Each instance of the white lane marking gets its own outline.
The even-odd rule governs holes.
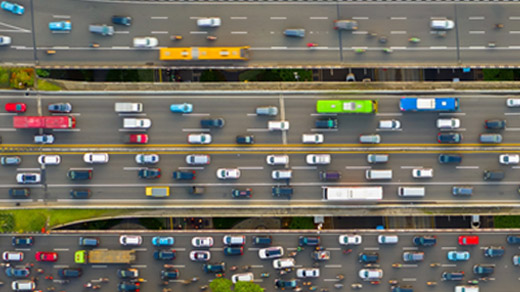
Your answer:
[[[419,168],[423,168],[423,166],[401,166],[401,169],[410,169]]]
[[[377,113],[376,116],[401,116],[404,114],[400,113]]]
[[[61,19],[69,19],[72,17],[68,15],[54,15],[51,17]]]
[[[378,250],[381,248],[377,247],[365,247],[362,249],[367,250]]]
[[[55,248],[52,250],[57,251],[68,251],[71,249],[67,248]]]
[[[326,20],[329,18],[327,17],[321,17],[317,16],[315,17],[310,17],[311,20]]]
[[[250,132],[267,132],[270,130],[266,128],[249,128],[245,131]]]
[[[16,129],[12,128],[0,128],[0,131],[16,131]]]
[[[168,31],[151,31],[151,34],[168,34]]]
[[[511,16],[510,15],[509,20],[520,20],[520,16]]]
[[[123,167],[123,170],[139,170],[145,167]]]
[[[265,168],[261,166],[241,166],[243,167],[238,167],[238,169],[243,170],[262,170]]]
[[[352,34],[356,34],[365,35],[369,33],[366,31],[353,31]]]
[[[398,131],[403,131],[403,129],[383,129],[377,128],[376,131],[388,131],[390,132],[395,131],[393,132]]]
[[[508,127],[504,130],[509,131],[520,131],[520,128],[508,128]]]
[[[367,20],[370,18],[368,17],[362,17],[358,16],[360,17],[352,17],[353,20]]]
[[[15,248],[16,251],[31,251],[31,249],[29,248]]]
[[[131,265],[132,268],[147,268],[147,265]]]
[[[389,19],[394,20],[407,20],[407,17],[392,17]]]
[[[205,168],[203,167],[178,167],[179,170],[202,170]]]
[[[391,31],[390,34],[405,34],[408,32],[404,31]]]
[[[116,31],[113,33],[118,34],[129,34],[129,31]]]
[[[53,268],[67,268],[70,266],[68,265],[53,265]]]
[[[204,128],[185,128],[181,130],[184,132],[210,132],[210,129]]]
[[[208,34],[208,32],[206,31],[190,31],[190,34]]]
[[[25,29],[23,29],[19,27],[15,26],[2,22],[0,22],[0,25],[3,27],[11,28],[14,30],[3,30],[5,29],[0,30],[0,31],[5,32],[20,32],[29,33],[32,31]]]
[[[483,20],[486,18],[482,16],[471,16],[467,18],[470,20]]]
[[[466,131],[466,128],[459,128],[455,129],[438,129],[442,132],[445,131],[443,132],[458,131]]]
[[[418,247],[402,247],[403,250],[418,250]]]
[[[118,129],[119,132],[132,132],[136,131],[141,132],[146,132],[147,129],[143,129],[135,128],[133,129]]]
[[[270,17],[271,20],[285,20],[288,18],[286,17]]]
[[[133,248],[133,250],[138,251],[146,251],[149,249],[145,248]]]
[[[333,251],[339,251],[342,249],[340,248],[326,248],[326,250]]]
[[[467,114],[465,113],[439,113],[439,116],[449,116],[453,115],[464,116]]]
[[[118,114],[120,117],[131,116],[131,117],[138,116],[146,116],[146,113],[118,113]]]
[[[209,248],[210,251],[223,251],[223,248],[219,248],[215,247],[213,248]]]
[[[504,115],[520,115],[520,113],[504,113]],[[520,49],[520,46],[519,47]]]
[[[265,266],[261,265],[251,265],[251,268],[262,268]]]
[[[287,49],[287,47],[279,46],[271,46],[271,49]]]
[[[248,34],[248,32],[246,31],[232,31],[231,34],[240,34],[245,35],[243,34]]]
[[[255,113],[248,113],[245,115],[250,117],[253,116],[257,116],[257,114]]]
[[[456,166],[457,169],[479,169],[479,166]]]
[[[485,34],[485,31],[469,31],[469,34]]]
[[[349,169],[357,170],[362,169],[371,169],[371,166],[347,166],[344,168]]]
[[[202,116],[210,116],[210,113],[183,113],[182,116],[195,116],[193,117]]]
[[[106,268],[109,266],[105,265],[92,265],[92,268]]]
[[[416,278],[403,278],[402,281],[411,282],[417,281],[416,280]]]
[[[455,247],[441,247],[442,250],[454,250],[457,248]]]
[[[325,268],[340,268],[343,266],[339,264],[331,264],[329,265],[325,265]]]
[[[0,116],[5,116],[3,115],[8,116],[15,116],[18,114],[16,113],[0,113]]]
[[[185,268],[185,265],[172,265],[172,267],[177,268]]]
[[[155,20],[167,20],[168,18],[168,16],[151,16],[150,19]]]
[[[310,116],[337,116],[337,114],[332,113],[328,114],[318,113],[311,113]]]
[[[520,46],[508,46],[509,49],[520,49]],[[506,115],[509,113],[505,113]]]
[[[74,128],[76,129],[52,129],[53,132],[79,132],[82,130],[78,128]]]
[[[291,169],[300,170],[314,170],[318,168],[315,166],[292,166]]]
[[[469,49],[472,50],[481,50],[487,48],[484,46],[470,46]]]
[[[337,129],[329,129],[317,128],[313,128],[309,130],[312,132],[322,132],[320,131],[327,132],[335,132],[339,130]]]
[[[246,250],[251,251],[257,251],[261,248],[249,248]]]
[[[441,264],[441,267],[456,267],[456,264]]]
[[[40,168],[18,168],[15,170],[20,171],[40,171]]]
[[[520,31],[509,31],[510,34],[520,34]]]
[[[247,20],[247,17],[230,17],[230,19],[235,20]]]
[[[433,50],[436,49],[447,49],[447,46],[430,46],[429,48]]]

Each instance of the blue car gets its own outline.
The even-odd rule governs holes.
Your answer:
[[[30,273],[30,270],[27,268],[16,268],[10,267],[5,270],[6,275],[9,277],[21,278],[28,277]]]
[[[174,243],[174,238],[172,237],[163,237],[157,236],[152,238],[152,244],[155,246],[172,246]]]
[[[49,29],[52,31],[71,31],[71,22],[69,21],[59,21],[57,22],[49,22]]]
[[[170,107],[171,112],[178,113],[191,113],[193,110],[193,105],[188,103],[184,103],[182,104],[172,104]]]
[[[15,3],[13,3],[6,1],[2,1],[0,5],[1,8],[14,14],[23,15],[25,10],[23,6]]]
[[[470,259],[470,253],[467,251],[449,251],[447,254],[447,256],[448,260],[453,261],[466,261]]]
[[[156,260],[174,260],[176,257],[176,251],[174,250],[156,250],[153,255]]]

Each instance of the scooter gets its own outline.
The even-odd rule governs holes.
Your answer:
[[[267,278],[271,275],[269,273],[261,273],[261,278]]]
[[[184,38],[180,35],[173,35],[169,38],[172,40],[181,40]]]
[[[420,38],[415,37],[411,37],[409,40],[409,42],[414,43],[419,43],[421,41]]]
[[[311,48],[316,47],[319,45],[316,43],[307,43],[307,47]]]
[[[207,36],[206,39],[209,40],[213,41],[217,40],[217,37],[215,36]]]
[[[92,43],[91,42],[90,47],[94,48],[98,48],[101,46],[97,43]]]

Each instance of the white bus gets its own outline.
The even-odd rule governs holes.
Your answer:
[[[379,186],[375,186],[367,187],[360,186],[358,187],[322,187],[323,191],[323,199],[329,201],[356,201],[377,200],[381,200],[383,197],[383,187]]]

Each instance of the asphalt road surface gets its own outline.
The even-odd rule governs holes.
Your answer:
[[[397,5],[381,3],[205,3],[152,2],[72,1],[63,0],[33,1],[34,8],[30,10],[29,0],[17,1],[26,7],[26,15],[20,16],[1,10],[3,34],[13,37],[12,45],[0,49],[1,62],[9,64],[37,64],[45,66],[142,66],[146,65],[163,66],[222,66],[239,67],[250,66],[411,66],[516,65],[518,52],[520,46],[515,37],[519,32],[520,7],[513,3],[401,3]],[[158,49],[133,49],[132,39],[138,36],[152,36],[158,38],[160,47],[251,46],[250,62],[160,62]],[[126,15],[134,17],[132,27],[116,26],[114,35],[110,37],[92,34],[88,30],[88,24],[111,24],[111,15]],[[446,18],[455,20],[457,26],[444,37],[439,37],[429,29],[429,19]],[[337,32],[332,27],[335,19],[353,19],[358,21],[359,29],[354,32]],[[209,16],[222,18],[222,27],[207,29],[197,27],[196,19]],[[48,22],[68,20],[72,21],[72,32],[51,32],[48,27]],[[283,31],[288,28],[302,28],[306,30],[305,38],[284,38]],[[170,40],[170,35],[183,35],[183,40],[174,42]],[[407,41],[411,37],[421,38],[421,43],[414,44]],[[379,36],[386,36],[388,41],[384,44],[378,41]],[[218,36],[216,41],[205,40],[208,35]],[[363,48],[367,51],[362,54],[354,53],[357,48]],[[306,43],[317,43],[319,47],[307,48]],[[503,29],[494,29],[496,23],[505,24]],[[388,54],[383,52],[383,48],[391,48],[394,53]],[[46,50],[56,50],[56,54],[48,55]],[[99,48],[89,47],[93,43],[99,43]],[[372,33],[377,33],[377,38],[368,37]],[[494,43],[495,47],[489,48],[488,43]]]
[[[351,283],[363,283],[363,291],[389,291],[389,280],[397,280],[400,285],[412,285],[415,291],[453,291],[454,286],[476,278],[472,271],[473,264],[495,264],[495,270],[488,281],[478,283],[482,291],[509,291],[519,281],[517,267],[513,266],[511,259],[518,251],[517,246],[506,244],[505,237],[509,233],[465,230],[414,232],[395,231],[369,232],[361,232],[363,243],[358,246],[339,246],[338,235],[352,232],[324,232],[320,234],[322,247],[331,252],[331,260],[318,262],[321,276],[315,279],[304,279],[320,289],[327,288],[331,291],[351,291],[350,287]],[[210,263],[225,261],[226,265],[225,277],[229,279],[234,273],[245,272],[243,267],[248,265],[255,278],[255,282],[268,291],[277,291],[272,284],[275,278],[291,279],[297,277],[294,270],[281,277],[272,266],[272,260],[259,260],[258,249],[263,247],[252,245],[252,236],[269,234],[273,236],[273,246],[282,246],[286,255],[297,250],[299,235],[307,235],[316,236],[316,233],[291,233],[268,230],[261,233],[234,233],[246,235],[246,243],[243,256],[224,256],[222,237],[231,232],[201,232],[193,233],[181,232],[143,233],[143,245],[135,247],[137,258],[131,265],[74,264],[74,252],[81,249],[78,245],[78,236],[98,237],[101,243],[98,249],[131,249],[131,247],[120,247],[117,234],[105,233],[97,234],[93,233],[87,234],[82,233],[39,235],[35,236],[35,244],[29,248],[11,248],[11,236],[4,234],[0,238],[5,251],[23,251],[25,258],[23,262],[13,262],[14,266],[19,267],[34,263],[30,277],[36,277],[38,289],[45,291],[49,287],[55,287],[57,291],[87,291],[82,285],[106,277],[110,279],[108,283],[101,283],[101,291],[116,291],[119,280],[116,273],[119,268],[136,267],[146,282],[142,283],[141,291],[159,291],[165,286],[161,286],[160,275],[163,264],[171,264],[181,272],[179,279],[171,280],[167,286],[174,291],[200,291],[199,287],[207,284],[215,278],[215,274],[207,274],[202,271],[202,263],[189,260],[189,252],[196,249],[190,246],[191,238],[195,236],[213,236],[215,244],[208,250],[212,253]],[[376,252],[380,255],[378,264],[384,272],[380,285],[373,285],[360,279],[357,274],[363,267],[357,258],[360,252]],[[172,261],[161,261],[153,259],[153,252],[158,249],[151,244],[151,238],[156,235],[173,236],[175,240],[176,259]],[[81,267],[84,273],[79,279],[71,279],[69,284],[60,284],[43,278],[52,275],[57,281],[57,268]],[[314,261],[310,257],[313,247],[306,247],[295,256],[296,268],[313,267]],[[438,243],[433,247],[417,247],[412,244],[412,236],[436,234]],[[415,263],[403,263],[401,254],[406,251],[422,251],[426,254],[424,261]],[[58,262],[34,262],[34,254],[38,251],[53,251],[58,253]],[[452,250],[469,251],[471,256],[469,261],[449,262],[445,255]],[[505,255],[499,258],[483,257],[483,248],[491,246],[505,246]],[[480,243],[476,246],[458,246],[457,241],[458,235],[479,235]],[[381,245],[377,243],[377,234],[399,234],[399,242],[395,245]],[[441,274],[445,271],[465,271],[464,281],[441,281]],[[333,288],[338,274],[344,275],[344,288],[340,289]],[[7,287],[12,281],[2,271],[0,279]],[[181,282],[194,277],[200,277],[198,282],[186,285]],[[436,286],[429,287],[425,284],[429,281],[437,282]],[[402,268],[392,268],[393,263],[402,263]],[[269,278],[261,278],[260,273],[270,273]],[[230,271],[231,266],[238,266],[238,271]],[[35,271],[39,268],[44,270],[41,275]],[[348,254],[342,253],[349,248],[353,250]],[[431,267],[432,262],[440,265]],[[309,291],[306,286],[302,291]]]
[[[56,135],[56,144],[48,146],[32,144],[32,137],[40,130],[12,128],[12,114],[3,112],[0,116],[3,155],[21,155],[23,161],[19,166],[0,166],[0,187],[6,195],[0,202],[11,205],[14,201],[7,197],[7,189],[17,186],[15,178],[17,172],[40,172],[43,184],[28,185],[32,192],[30,199],[16,201],[22,204],[37,205],[45,201],[74,206],[79,202],[69,196],[70,189],[89,188],[93,193],[92,199],[80,201],[85,206],[122,204],[132,206],[214,206],[266,206],[274,203],[282,206],[307,205],[330,206],[329,202],[322,201],[321,186],[348,185],[372,185],[384,187],[383,203],[407,204],[411,203],[466,204],[518,203],[518,165],[499,165],[498,156],[503,153],[518,153],[520,123],[517,110],[505,107],[505,96],[465,96],[461,98],[461,111],[453,114],[439,113],[401,113],[398,108],[399,96],[355,96],[351,98],[377,98],[381,107],[377,115],[338,115],[339,129],[323,131],[314,128],[314,121],[322,116],[315,114],[315,102],[321,96],[275,95],[184,96],[177,95],[131,96],[88,96],[78,95],[25,97],[7,96],[2,98],[3,103],[23,100],[29,106],[25,115],[49,114],[45,108],[50,102],[67,101],[73,103],[73,114],[77,120],[77,128],[70,130],[45,130]],[[151,143],[140,147],[123,144],[123,137],[130,132],[122,127],[123,116],[114,112],[115,101],[138,101],[144,103],[144,113],[135,116],[151,118],[152,126],[148,131]],[[439,118],[454,117],[461,119],[462,144],[438,144],[435,139],[438,132],[434,122]],[[137,153],[158,153],[161,161],[154,166],[161,168],[162,176],[157,179],[139,179],[137,173],[142,166],[134,162]],[[478,144],[478,134],[488,132],[483,126],[484,119],[506,119],[507,127],[501,133],[505,139],[503,144]],[[171,186],[173,194],[167,199],[151,200],[144,197],[145,186]],[[398,186],[426,186],[426,197],[404,198],[396,196]],[[71,181],[65,176],[69,168],[85,168],[95,170],[91,181]],[[201,132],[212,133],[214,143],[203,146],[186,144],[186,134]],[[288,184],[294,186],[294,195],[291,200],[275,198],[271,196],[271,186]],[[87,152],[106,152],[111,156],[108,164],[86,164],[81,157]],[[211,165],[191,166],[185,163],[185,156],[191,153],[203,153],[211,155]],[[329,165],[307,165],[304,157],[310,153],[329,153],[333,161]],[[367,169],[392,169],[392,180],[375,181],[365,179]],[[202,129],[198,121],[205,117],[223,117],[227,122],[222,129]],[[288,166],[270,166],[265,163],[266,154],[289,154],[290,161]],[[219,180],[216,176],[217,168],[239,168],[242,176],[236,180]],[[377,122],[384,119],[399,119],[402,124],[402,131],[378,131]],[[326,143],[319,145],[301,144],[301,134],[317,132],[324,133]],[[357,144],[358,136],[364,133],[379,133],[382,137],[382,145]],[[275,105],[281,110],[277,117],[261,117],[254,114],[256,106]],[[190,114],[174,114],[169,111],[169,104],[187,102],[193,103],[195,110]],[[42,154],[60,154],[63,162],[59,165],[40,166],[36,158]],[[284,119],[290,122],[290,130],[286,132],[272,132],[267,130],[267,121]],[[463,158],[462,164],[439,164],[438,153],[461,153]],[[483,171],[494,169],[505,170],[505,180],[493,182],[483,181]],[[174,170],[195,170],[197,179],[191,181],[176,181],[171,177]],[[451,186],[474,185],[474,196],[456,197],[451,195]],[[324,182],[319,180],[318,173],[325,170],[337,170],[343,175],[338,182]],[[367,162],[367,153],[390,153],[389,163],[374,165]],[[434,168],[433,179],[416,179],[412,177],[412,168]],[[231,189],[253,188],[253,198],[240,200],[231,198]],[[278,181],[271,178],[271,171],[284,168],[293,169],[292,179]],[[253,134],[257,144],[243,147],[234,143],[237,134]],[[207,188],[202,196],[188,195],[188,189],[194,185]]]

